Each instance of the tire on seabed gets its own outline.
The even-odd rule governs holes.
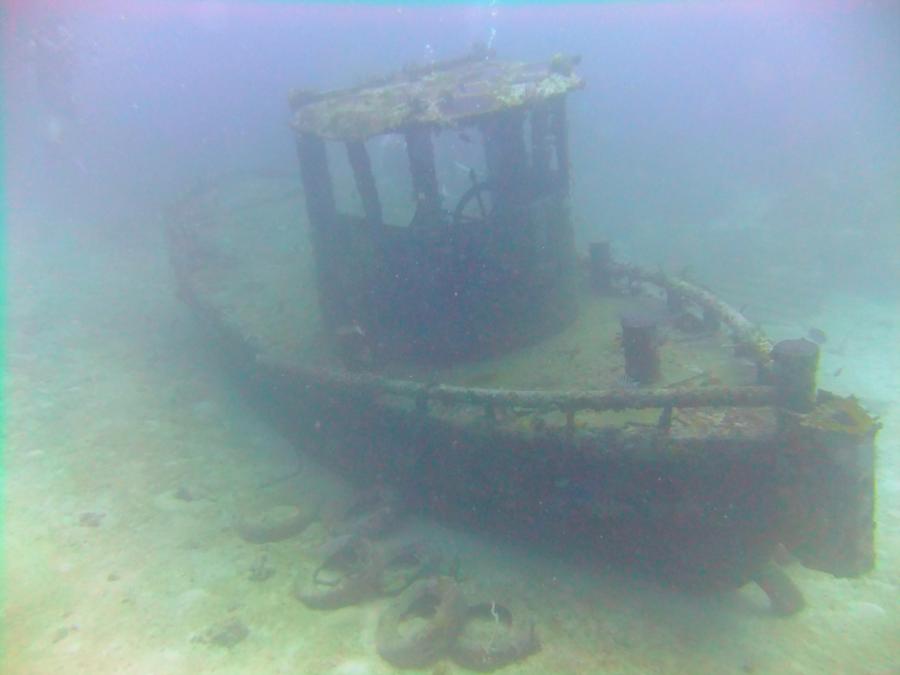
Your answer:
[[[317,507],[283,505],[269,508],[254,514],[246,514],[240,517],[235,526],[237,531],[241,538],[250,543],[260,544],[281,541],[302,533],[315,519],[317,515]]]
[[[310,609],[336,609],[358,603],[377,594],[381,586],[384,563],[382,552],[366,539],[357,537],[346,537],[336,542],[331,553],[316,569],[306,583],[298,579],[294,587],[294,596]],[[324,572],[333,572],[335,579],[324,579]]]
[[[382,594],[393,597],[398,596],[415,582],[438,574],[442,558],[440,554],[419,543],[414,543],[394,547],[387,550],[384,555],[384,570],[382,578]]]
[[[377,650],[381,657],[398,668],[425,668],[446,655],[461,629],[466,610],[466,604],[461,590],[455,581],[447,576],[417,581],[398,596],[387,608],[379,618],[376,633]]]
[[[396,528],[402,517],[402,509],[399,499],[395,493],[387,489],[375,488],[356,496],[338,521],[331,529],[334,536],[361,536],[373,539],[378,539]]]
[[[482,672],[489,672],[523,659],[539,651],[541,646],[533,621],[514,624],[512,612],[505,606],[495,602],[484,602],[469,607],[466,612],[464,622],[459,634],[449,653],[455,663],[470,670]],[[493,626],[489,637],[466,629],[477,621],[484,621]]]

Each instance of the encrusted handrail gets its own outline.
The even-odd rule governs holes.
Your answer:
[[[690,301],[711,312],[731,329],[738,343],[746,347],[753,358],[763,368],[767,368],[771,362],[772,344],[762,331],[739,312],[710,292],[683,280],[670,277],[659,271],[649,271],[633,265],[613,262],[610,272],[615,276],[620,276],[652,284],[675,292]]]
[[[587,410],[596,411],[649,408],[726,407],[758,407],[774,405],[776,401],[775,387],[760,385],[735,387],[721,386],[632,389],[616,389],[573,391],[551,391],[475,388],[392,379],[368,373],[352,373],[320,368],[286,368],[282,365],[269,364],[285,374],[310,384],[344,390],[349,393],[383,394],[404,397],[422,403],[433,402],[491,407],[511,407],[529,409],[540,412],[559,411],[571,413]]]

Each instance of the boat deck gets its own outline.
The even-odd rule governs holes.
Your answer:
[[[243,336],[261,360],[291,368],[313,367],[343,369],[323,333],[317,297],[312,245],[306,228],[302,198],[293,181],[244,177],[197,194],[180,213],[181,226],[187,234],[182,269],[195,293],[237,334]],[[663,298],[625,295],[600,296],[583,291],[577,320],[552,337],[503,355],[445,367],[404,363],[383,364],[377,373],[388,378],[480,388],[561,391],[611,389],[633,387],[625,378],[618,314],[636,302],[657,304],[664,313]],[[661,387],[753,384],[756,373],[753,363],[735,358],[731,336],[721,331],[711,334],[689,334],[665,322],[661,334]],[[626,422],[651,423],[660,415],[658,409],[603,412],[589,415],[603,416],[603,424]]]

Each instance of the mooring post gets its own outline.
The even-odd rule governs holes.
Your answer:
[[[657,381],[660,376],[660,359],[658,351],[658,343],[657,330],[658,319],[653,312],[642,309],[633,309],[624,311],[620,318],[622,332],[622,342],[625,358],[625,374],[629,380],[642,384],[650,384]]]
[[[817,391],[816,376],[819,359],[819,346],[813,341],[802,339],[784,340],[776,344],[772,351],[774,384],[777,390],[777,398],[780,405],[794,412],[809,412],[815,407]]]
[[[601,292],[609,290],[612,276],[611,270],[612,266],[612,255],[610,242],[604,240],[590,243],[589,246],[589,274],[591,287],[594,291]]]

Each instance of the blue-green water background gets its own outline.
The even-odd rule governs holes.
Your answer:
[[[702,241],[718,250],[771,256],[779,247],[759,244],[780,239],[781,253],[811,267],[815,277],[882,286],[897,279],[885,269],[896,266],[900,172],[900,32],[900,9],[892,2],[650,3],[489,3],[421,5],[187,2],[69,3],[45,7],[14,2],[4,18],[8,206],[123,215],[160,207],[191,183],[233,171],[296,171],[285,100],[289,89],[347,86],[406,64],[456,56],[478,41],[491,44],[504,59],[541,60],[559,51],[581,55],[586,89],[571,99],[575,215],[582,239],[602,233],[624,244],[634,256],[695,258]],[[32,43],[48,23],[61,22],[72,35],[73,62],[70,84],[75,113],[64,120],[61,142],[48,142],[49,111],[36,84]]]

